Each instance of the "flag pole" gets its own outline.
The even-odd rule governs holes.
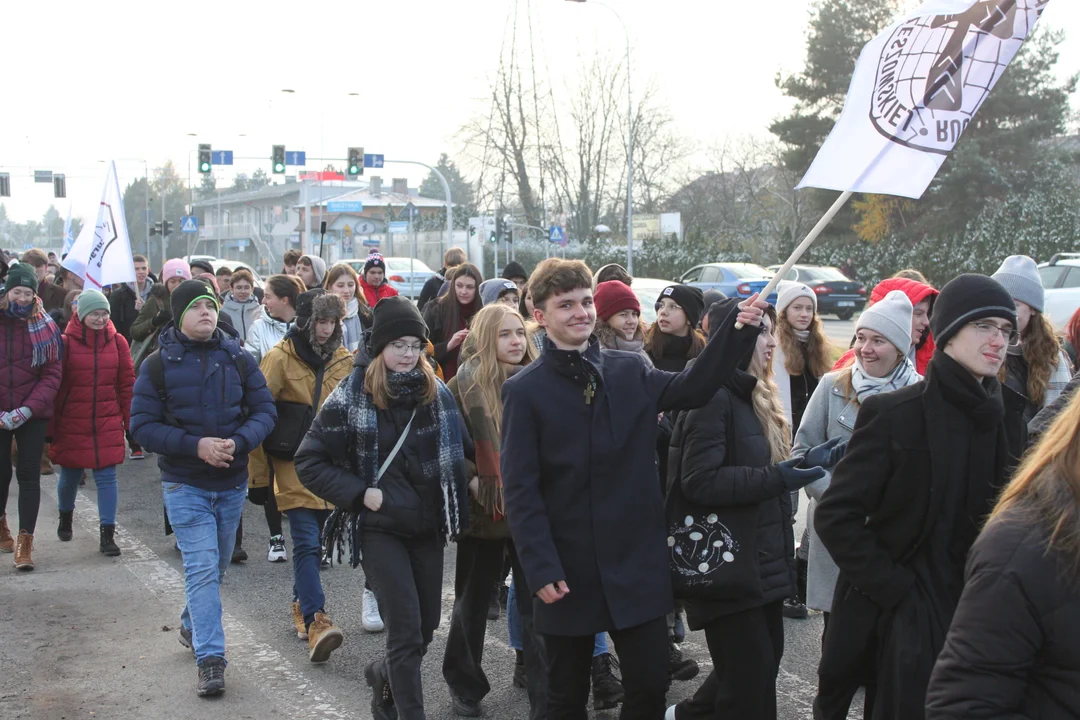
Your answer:
[[[766,299],[770,296],[783,278],[799,260],[852,196],[853,192],[849,190],[842,193],[801,243],[795,249],[763,290],[759,294],[759,298]],[[742,329],[744,323],[736,322],[735,329]]]

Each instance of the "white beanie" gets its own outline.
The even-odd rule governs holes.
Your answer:
[[[777,313],[782,314],[792,302],[801,297],[806,297],[812,300],[815,314],[817,311],[817,298],[815,293],[806,285],[802,283],[790,281],[781,281],[778,286],[778,296],[776,306]]]
[[[1008,291],[1013,299],[1025,303],[1038,312],[1043,312],[1045,295],[1040,275],[1035,261],[1031,257],[1020,255],[1008,256],[992,277]]]
[[[901,355],[907,355],[911,347],[911,332],[913,309],[911,301],[903,291],[895,290],[890,292],[882,299],[863,311],[856,325],[856,330],[867,329],[881,334],[900,351]]]

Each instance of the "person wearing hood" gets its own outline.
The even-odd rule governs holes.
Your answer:
[[[99,551],[108,556],[118,556],[121,552],[114,539],[118,494],[115,467],[123,462],[125,454],[125,433],[129,427],[132,392],[135,376],[128,343],[111,323],[109,302],[102,293],[91,289],[80,293],[77,313],[68,324],[64,333],[65,346],[62,380],[55,405],[50,435],[53,439],[49,452],[51,461],[62,467],[57,486],[59,517],[57,535],[61,541],[71,541],[73,534],[73,516],[79,484],[85,470],[92,470],[96,487],[100,530]]]
[[[325,261],[321,258],[314,255],[306,254],[302,255],[296,266],[296,274],[309,290],[321,287],[325,278],[327,271],[327,267]]]
[[[368,306],[373,308],[381,299],[398,295],[398,291],[390,285],[386,277],[386,266],[384,258],[378,253],[373,252],[366,258],[361,279],[360,286]]]
[[[364,674],[372,693],[372,715],[377,719],[421,720],[425,719],[421,664],[440,621],[444,546],[469,528],[466,443],[470,454],[472,445],[453,396],[422,357],[428,330],[414,304],[405,297],[390,297],[375,305],[367,353],[357,354],[353,370],[323,404],[294,458],[298,478],[311,493],[337,507],[326,524],[326,544],[342,553],[345,544],[351,547],[350,565],[360,564],[378,599],[388,635],[385,657],[367,664]]]
[[[344,338],[343,342],[346,349],[351,353],[356,352],[362,341],[364,331],[371,326],[371,310],[365,297],[359,286],[357,272],[347,263],[338,263],[331,268],[325,280],[325,289],[340,298],[346,310],[343,325]]]
[[[269,350],[260,366],[274,401],[282,405],[290,403],[310,407],[316,414],[331,393],[352,370],[352,354],[342,345],[344,305],[336,295],[317,289],[301,293],[296,302],[295,321],[283,341]],[[333,507],[307,490],[299,480],[294,462],[288,451],[273,451],[264,447],[264,458],[272,469],[273,485],[268,493],[264,484],[260,493],[253,473],[249,496],[273,495],[278,508],[288,516],[293,548],[293,596],[291,615],[298,637],[308,641],[309,661],[324,662],[343,641],[343,634],[330,620],[319,575],[322,554],[321,529]],[[275,428],[275,436],[283,431],[289,432],[298,445],[307,429],[301,425]]]
[[[881,301],[861,313],[856,325],[855,363],[841,370],[825,373],[811,397],[795,437],[792,457],[804,457],[815,447],[834,440],[845,445],[850,439],[862,404],[873,396],[907,387],[923,380],[905,354],[910,344],[912,306],[904,292],[892,291]],[[814,529],[814,510],[831,483],[831,474],[803,488],[809,499],[807,514],[808,549],[805,604],[811,609],[823,611],[827,629],[839,570]],[[874,681],[872,676],[846,678],[852,689]]]
[[[270,350],[283,339],[295,320],[297,299],[305,290],[303,283],[296,276],[282,275],[269,276],[264,282],[263,312],[255,321],[249,331],[245,347],[259,363]]]
[[[480,295],[483,306],[500,302],[516,309],[520,302],[519,288],[515,283],[507,279],[497,278],[484,281],[480,285]]]
[[[501,277],[510,281],[516,285],[520,293],[524,288],[527,283],[528,278],[528,274],[525,270],[524,266],[516,261],[512,260],[504,266]]]
[[[449,380],[456,374],[461,346],[469,334],[468,326],[472,317],[482,306],[478,288],[483,281],[479,270],[471,263],[464,263],[450,274],[451,291],[433,303],[429,303],[424,313],[425,322],[430,331],[430,336],[435,348],[435,359],[443,369],[444,376]]]
[[[595,290],[594,296],[597,318],[595,334],[604,349],[637,353],[652,367],[652,361],[645,349],[645,337],[638,298],[628,286],[616,279],[598,284]]]
[[[772,374],[776,311],[769,307],[752,353],[742,360],[738,370],[704,407],[679,414],[670,442],[671,494],[685,499],[685,504],[667,504],[681,514],[691,509],[709,538],[730,531],[732,539],[701,554],[695,534],[674,534],[668,539],[673,565],[689,576],[696,593],[686,601],[689,628],[704,631],[714,668],[693,697],[668,709],[669,720],[710,720],[721,716],[751,720],[775,720],[777,716],[776,682],[784,649],[783,604],[795,591],[794,540],[791,527],[792,494],[825,475],[825,468],[835,463],[832,443],[813,449],[805,459],[791,459],[790,430]],[[733,301],[716,305],[710,326],[718,330]],[[746,571],[734,571],[742,562],[750,565]]]
[[[231,275],[230,288],[223,293],[224,300],[221,306],[221,313],[229,318],[230,323],[237,332],[242,342],[246,343],[249,332],[255,323],[263,314],[263,307],[253,293],[254,289],[254,278],[247,269],[240,269]]]
[[[1006,424],[1013,467],[1017,465],[1028,445],[1028,425],[1042,409],[1057,399],[1071,379],[1072,369],[1070,361],[1044,312],[1045,294],[1036,263],[1029,256],[1008,256],[992,277],[1007,289],[1016,303],[1019,341],[1009,346],[1007,359],[1001,375],[1006,411]]]
[[[926,375],[928,365],[937,347],[931,326],[935,302],[939,292],[929,284],[905,277],[894,277],[882,281],[871,290],[870,306],[884,298],[890,292],[898,289],[907,295],[913,307],[911,336],[912,345],[907,354],[920,375]],[[832,370],[839,370],[852,364],[855,358],[855,351],[850,349],[833,365]]]
[[[33,570],[32,549],[40,503],[41,462],[48,425],[61,382],[63,341],[61,331],[46,312],[36,292],[39,282],[34,268],[26,263],[13,263],[8,271],[0,300],[0,356],[6,360],[5,372],[0,372],[0,552],[15,553],[14,564],[18,570]],[[6,518],[6,509],[12,473],[12,445],[18,449],[18,458],[15,473],[19,487],[18,509],[19,527],[17,539],[12,538]]]
[[[852,437],[815,512],[814,523],[818,536],[840,569],[819,665],[819,690],[814,702],[814,716],[823,720],[846,718],[853,692],[851,679],[873,674],[872,716],[877,720],[918,720],[923,719],[927,685],[963,588],[965,558],[1005,482],[1009,459],[1001,387],[997,377],[1017,327],[1016,307],[1008,291],[989,277],[965,273],[950,281],[937,296],[932,321],[937,348],[922,382],[867,398],[859,412]]]
[[[186,605],[180,618],[179,642],[193,651],[198,670],[197,695],[218,695],[224,691],[225,649],[220,583],[230,562],[247,490],[249,453],[269,435],[277,418],[276,406],[255,360],[242,348],[235,332],[217,327],[219,301],[205,281],[187,279],[170,294],[172,321],[160,332],[159,349],[145,361],[135,383],[131,411],[131,431],[142,446],[159,455],[164,505],[176,535],[185,570]]]
[[[632,286],[632,278],[625,268],[619,264],[615,263],[610,263],[599,268],[594,276],[594,290],[600,283],[611,281],[618,281],[629,287]]]

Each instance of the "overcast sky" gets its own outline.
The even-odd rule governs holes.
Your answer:
[[[105,167],[97,160],[117,158],[122,186],[143,174],[143,158],[154,168],[170,158],[186,176],[190,153],[199,141],[258,160],[237,160],[234,172],[269,169],[270,146],[276,142],[317,157],[343,158],[350,144],[393,158],[435,162],[440,152],[456,153],[455,132],[471,115],[489,106],[484,96],[497,67],[501,43],[509,41],[515,0],[412,0],[408,3],[323,0],[285,4],[211,0],[159,3],[130,0],[62,0],[53,3],[5,2],[4,12],[5,101],[0,116],[0,170],[12,173],[12,197],[3,199],[12,220],[39,219],[51,203],[66,214],[67,201],[53,199],[51,185],[32,183],[32,169],[66,172],[74,215],[87,217],[99,199]],[[607,0],[623,17],[633,50],[632,81],[637,88],[654,83],[683,133],[700,147],[745,134],[766,135],[769,122],[790,107],[773,83],[777,73],[796,72],[801,66],[811,2],[807,0],[759,0],[755,3],[708,0]],[[580,55],[623,52],[626,37],[613,12],[591,1],[531,0],[516,0],[518,43],[528,44],[530,14],[538,74],[564,86]],[[1080,71],[1080,2],[1053,0],[1041,22],[1070,32],[1058,70],[1062,77]],[[426,171],[402,165],[384,168],[383,177],[405,176],[415,187]],[[232,184],[231,171],[223,168],[219,186]],[[309,170],[325,165],[309,160]]]

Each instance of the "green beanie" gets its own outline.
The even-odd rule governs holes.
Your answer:
[[[21,262],[10,265],[4,286],[4,294],[18,287],[24,287],[29,289],[36,293],[38,286],[38,281],[36,271],[30,264]]]
[[[110,311],[110,307],[109,302],[105,295],[99,291],[92,289],[86,289],[78,295],[76,302],[78,319],[82,322],[88,314],[96,310],[101,310]]]

